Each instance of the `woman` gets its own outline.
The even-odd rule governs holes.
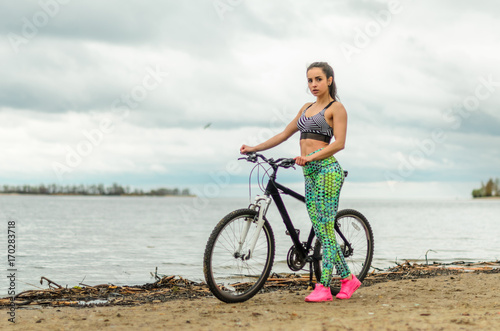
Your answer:
[[[349,299],[354,292],[361,284],[359,280],[349,270],[335,237],[334,222],[338,208],[339,195],[344,179],[344,172],[333,155],[344,148],[346,138],[347,120],[346,110],[338,100],[332,67],[325,62],[314,62],[307,69],[307,77],[309,90],[316,98],[316,102],[305,104],[294,118],[281,133],[254,147],[244,145],[239,149],[242,154],[270,149],[282,143],[299,130],[301,131],[300,143],[301,155],[294,158],[297,165],[303,166],[305,181],[306,205],[316,236],[320,240],[323,249],[322,272],[320,283],[316,284],[314,291],[304,299],[308,302],[331,301],[333,298],[329,288],[334,265],[341,278],[341,291],[335,296],[339,299]],[[336,138],[330,143],[332,136]]]

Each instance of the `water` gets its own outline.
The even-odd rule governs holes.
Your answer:
[[[158,268],[159,275],[178,275],[196,281],[203,280],[202,262],[206,241],[216,223],[231,210],[248,207],[248,198],[227,198],[209,199],[178,197],[94,197],[50,196],[0,196],[0,224],[2,231],[4,265],[0,285],[0,295],[7,295],[7,221],[16,221],[16,291],[48,287],[39,284],[42,275],[63,286],[108,284],[123,285],[142,284],[155,281],[151,274]],[[341,200],[340,208],[354,208],[363,213],[371,223],[375,238],[375,251],[373,267],[386,268],[404,260],[425,261],[426,251],[430,261],[449,262],[458,260],[469,261],[490,261],[500,259],[500,200],[416,200],[412,201],[390,200]],[[273,204],[268,213],[277,243],[276,260],[273,271],[287,272],[286,254],[292,242],[285,234],[285,229]],[[304,205],[290,198],[284,198],[295,226],[303,230],[301,237],[304,241],[311,226]]]

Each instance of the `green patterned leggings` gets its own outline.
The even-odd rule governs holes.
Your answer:
[[[336,158],[332,156],[322,160],[308,162],[303,168],[305,180],[306,205],[316,236],[321,243],[323,250],[321,283],[327,288],[330,284],[334,265],[341,278],[347,278],[351,273],[341,252],[340,247],[336,240],[334,225],[335,219],[338,209],[339,196],[344,179],[344,173]]]

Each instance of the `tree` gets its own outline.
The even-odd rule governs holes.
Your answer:
[[[500,196],[500,179],[498,178],[495,179],[491,178],[485,184],[481,181],[481,188],[472,190],[472,194],[473,198],[483,197]]]
[[[48,189],[45,185],[42,184],[40,185],[38,190],[40,194],[48,194],[49,190]]]
[[[487,197],[491,197],[493,193],[494,189],[494,185],[495,185],[492,179],[489,179],[485,187],[485,196]]]
[[[63,185],[51,184],[47,185],[43,184],[35,185],[28,185],[28,184],[13,186],[5,185],[0,185],[0,192],[5,193],[32,194],[56,194],[79,195],[148,195],[169,196],[173,195],[177,196],[182,195],[190,195],[189,189],[183,189],[182,191],[178,188],[163,188],[153,189],[145,192],[141,189],[137,189],[132,190],[129,185],[124,187],[114,182],[112,186],[106,187],[102,184],[98,184],[86,185],[82,184],[76,185]],[[497,183],[493,183],[494,186],[492,194],[498,194]]]

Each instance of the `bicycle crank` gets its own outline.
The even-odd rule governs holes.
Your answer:
[[[304,269],[303,268],[307,262],[305,258],[301,258],[301,257],[296,248],[294,244],[289,250],[287,256],[287,263],[289,268],[293,271],[298,271],[302,269]]]

